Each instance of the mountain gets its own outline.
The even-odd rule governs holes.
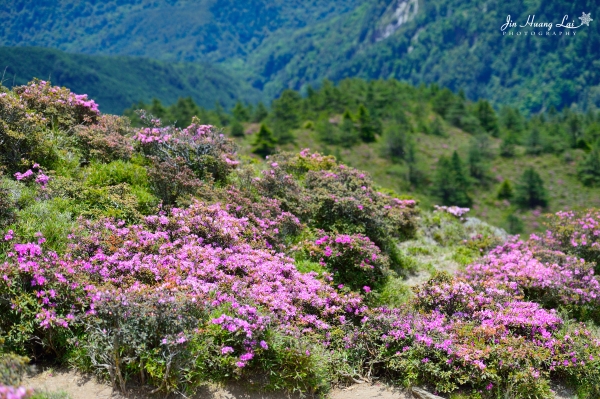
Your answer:
[[[33,78],[51,80],[53,84],[67,87],[77,93],[85,93],[96,100],[102,112],[120,114],[134,102],[150,100],[155,97],[166,103],[175,103],[179,97],[192,97],[195,102],[211,109],[217,101],[226,107],[232,106],[236,100],[242,98],[251,101],[256,91],[216,65],[183,63],[177,64],[129,56],[103,56],[66,53],[58,50],[34,47],[0,47],[0,68],[3,72],[3,85],[8,86],[25,84]]]
[[[395,78],[416,84],[436,82],[455,91],[463,89],[469,99],[487,98],[495,105],[507,104],[516,105],[524,112],[535,112],[577,104],[582,109],[600,106],[600,80],[598,56],[600,52],[600,24],[594,20],[565,36],[566,29],[555,26],[566,16],[578,26],[581,21],[577,18],[585,12],[593,18],[600,14],[600,6],[595,0],[578,0],[567,3],[559,0],[507,1],[442,0],[435,2],[413,0],[323,1],[319,0],[267,1],[259,0],[245,1],[124,0],[107,2],[63,0],[59,2],[24,0],[15,0],[0,8],[0,44],[7,46],[35,46],[54,47],[75,53],[135,55],[170,61],[199,61],[222,64],[231,73],[263,92],[263,99],[273,99],[285,88],[303,90],[309,85],[319,85],[325,77],[337,82],[346,77]],[[559,36],[545,36],[547,28],[510,28],[514,33],[534,30],[542,35],[505,36],[500,29],[508,15],[521,26],[534,14],[536,22],[553,22],[552,32]]]

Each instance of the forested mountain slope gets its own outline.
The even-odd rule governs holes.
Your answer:
[[[34,2],[30,0],[11,1],[0,9],[0,44],[8,46],[39,46],[60,48],[69,52],[136,55],[171,61],[203,61],[221,63],[256,88],[263,90],[265,101],[275,97],[285,88],[302,89],[308,84],[319,84],[325,78],[337,81],[345,77],[382,78],[392,77],[416,84],[436,82],[455,91],[462,88],[469,99],[488,98],[495,105],[505,104],[516,105],[523,111],[536,112],[554,106],[559,108],[577,103],[583,108],[600,105],[598,57],[600,49],[600,25],[594,20],[600,9],[594,0],[560,1],[472,1],[444,0],[435,2],[408,0],[337,1],[333,3],[320,1],[265,2],[133,0],[96,3],[89,1]],[[508,15],[521,26],[531,14],[537,22],[552,22],[554,36],[545,36],[546,28],[513,28],[514,32],[535,30],[544,36],[504,36],[500,29]],[[565,35],[566,29],[557,27],[565,15],[578,26],[582,13],[591,14],[592,21]]]

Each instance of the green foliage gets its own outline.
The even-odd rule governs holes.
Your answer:
[[[489,102],[485,100],[479,100],[477,103],[477,109],[476,113],[480,124],[483,130],[489,134],[494,137],[498,137],[499,133],[499,128],[498,119],[494,110]]]
[[[515,202],[520,206],[524,208],[546,207],[548,204],[548,196],[542,179],[538,173],[533,168],[529,168],[524,171],[516,185],[515,190]]]
[[[284,90],[279,98],[273,101],[271,107],[271,120],[277,142],[281,144],[289,143],[294,141],[294,137],[292,130],[300,127],[300,120],[299,113],[302,99],[298,92],[291,90]]]
[[[244,137],[245,134],[243,125],[236,119],[235,118],[233,122],[231,125],[231,135],[234,137]]]
[[[358,109],[357,119],[359,127],[359,136],[362,141],[368,143],[375,141],[377,135],[381,134],[380,127],[375,124],[370,115],[369,112],[365,106],[361,104]]]
[[[469,185],[462,162],[458,153],[454,151],[451,158],[441,157],[438,161],[434,183],[434,193],[444,205],[454,205],[464,207],[469,207],[472,203],[472,199],[468,192]]]
[[[0,384],[10,386],[20,386],[23,377],[25,373],[27,364],[30,360],[25,357],[9,353],[8,354],[4,353],[0,350]],[[0,344],[4,344],[1,340]]]
[[[510,200],[513,198],[514,192],[511,182],[507,179],[505,179],[501,184],[499,190],[498,188],[497,197],[499,199],[506,200]]]
[[[487,134],[482,134],[471,139],[468,151],[467,165],[470,176],[479,183],[485,184],[490,177],[490,160],[493,159],[493,154],[491,150],[491,145],[489,137]]]
[[[206,108],[213,108],[215,100],[221,101],[228,107],[233,106],[236,98],[255,99],[257,90],[242,82],[241,77],[235,77],[216,65],[186,63],[186,64],[173,63],[136,57],[77,54],[79,50],[64,52],[55,49],[36,47],[0,47],[0,58],[2,62],[2,70],[6,67],[5,80],[20,85],[35,77],[44,78],[51,77],[53,83],[67,87],[76,93],[86,93],[98,103],[102,112],[120,114],[131,105],[140,101],[150,102],[154,97],[166,104],[175,104],[179,98],[191,96],[196,103]],[[158,111],[159,107],[153,106],[152,113],[158,117],[165,117]],[[66,15],[60,14],[56,20],[63,20]],[[151,59],[157,54],[153,52]],[[135,109],[146,108],[142,106]]]
[[[586,186],[596,186],[600,185],[600,140],[594,144],[591,150],[586,156],[584,160],[580,164],[577,171],[579,180]]]
[[[274,153],[277,140],[275,138],[272,131],[263,123],[260,127],[259,131],[256,135],[254,142],[253,153],[265,157],[269,155]]]

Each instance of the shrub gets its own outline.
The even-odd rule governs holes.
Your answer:
[[[332,274],[335,284],[347,285],[351,289],[355,291],[362,291],[368,293],[372,289],[378,289],[384,284],[389,272],[389,260],[373,242],[367,237],[359,234],[355,235],[334,234],[328,235],[321,231],[318,240],[305,242],[302,247],[305,257],[326,267]]]
[[[501,394],[517,397],[532,395],[542,398],[552,398],[549,382],[551,377],[569,374],[577,384],[589,387],[588,398],[598,394],[598,355],[600,351],[600,342],[583,325],[564,323],[554,311],[546,311],[534,303],[515,300],[509,292],[486,285],[475,285],[444,275],[439,275],[417,290],[414,305],[418,312],[404,308],[392,310],[379,309],[366,320],[348,343],[351,352],[367,350],[376,355],[371,364],[380,362],[385,374],[405,385],[430,384],[436,391],[447,393],[463,388],[475,390],[490,398]]]
[[[98,118],[98,122],[90,125],[83,125],[76,128],[74,133],[77,145],[81,150],[84,162],[88,162],[94,160],[101,162],[108,162],[121,159],[124,160],[131,158],[133,151],[133,141],[131,137],[133,130],[130,126],[128,118],[112,115],[103,115]]]
[[[16,94],[24,101],[28,108],[43,116],[47,125],[65,129],[82,124],[91,124],[96,122],[100,114],[96,103],[92,100],[88,100],[86,94],[80,95],[72,93],[68,89],[55,86],[51,86],[49,82],[38,80],[34,80],[26,85],[14,87],[13,92]]]
[[[86,182],[87,184],[95,186],[111,186],[126,183],[132,186],[148,187],[149,185],[147,169],[142,166],[119,160],[106,164],[92,164]]]
[[[532,239],[544,247],[554,250],[561,251],[579,258],[583,258],[588,262],[596,264],[596,273],[600,273],[600,211],[594,208],[579,212],[569,211],[565,212],[561,211],[553,215],[548,215],[546,226],[549,228],[543,236],[532,235]]]
[[[160,122],[155,121],[154,126],[140,129],[134,138],[139,144],[143,153],[150,159],[154,168],[167,167],[181,169],[184,165],[197,179],[208,181],[223,182],[239,162],[235,160],[235,150],[234,143],[210,125],[200,125],[195,117],[191,125],[183,129],[172,127],[160,127]]]
[[[600,320],[600,281],[594,273],[593,264],[587,263],[583,260],[568,256],[561,252],[548,250],[513,239],[502,246],[497,247],[480,261],[470,265],[465,269],[464,278],[471,282],[486,282],[513,292],[514,297],[525,296],[526,299],[540,303],[549,308],[562,308],[570,311],[572,315],[582,319],[591,319]]]
[[[25,357],[13,354],[0,353],[0,385],[19,386],[26,371],[26,367],[29,360]]]
[[[12,173],[23,167],[31,164],[33,159],[43,159],[49,156],[48,143],[43,133],[45,122],[44,118],[40,115],[36,113],[32,113],[25,102],[19,96],[12,92],[4,92],[0,94],[0,162]]]

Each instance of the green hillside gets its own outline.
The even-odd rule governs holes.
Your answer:
[[[222,64],[235,75],[264,92],[263,100],[273,99],[285,88],[304,89],[307,84],[319,84],[325,77],[337,82],[345,77],[394,78],[417,84],[435,82],[456,92],[462,88],[469,99],[487,98],[496,106],[510,103],[529,113],[578,104],[583,109],[600,106],[600,80],[598,60],[600,49],[600,26],[596,20],[575,30],[568,36],[502,36],[500,29],[508,15],[521,26],[529,15],[536,15],[536,21],[558,24],[566,14],[578,26],[583,12],[597,19],[600,9],[594,0],[579,0],[567,3],[561,0],[488,2],[443,0],[434,3],[414,0],[399,1],[383,0],[325,2],[320,0],[310,1],[269,2],[256,0],[250,2],[168,1],[131,0],[105,3],[65,1],[59,3],[22,0],[0,8],[0,44],[8,46],[45,46],[80,53],[134,55],[170,61],[202,61]],[[552,33],[565,33],[566,29],[553,26]]]
[[[190,105],[182,103],[163,108],[159,103],[140,105],[165,121],[176,121],[182,126],[189,124],[193,112],[204,122],[220,126],[228,125],[227,130],[237,140],[242,153],[264,155],[282,150],[297,150],[307,148],[334,155],[341,161],[370,173],[379,185],[400,192],[408,192],[419,198],[425,207],[437,204],[470,207],[476,216],[513,233],[527,233],[541,229],[542,212],[569,209],[577,210],[592,206],[600,206],[600,112],[575,113],[567,109],[561,112],[554,110],[527,119],[516,108],[504,107],[497,113],[486,100],[472,102],[436,85],[415,87],[395,80],[366,81],[359,79],[347,79],[336,86],[326,81],[321,89],[309,89],[306,98],[289,89],[273,102],[270,110],[238,103],[229,114],[197,108],[190,112]],[[126,113],[135,119],[134,107]],[[188,119],[181,117],[188,112]]]
[[[212,108],[217,101],[227,107],[232,106],[236,99],[243,98],[252,100],[256,92],[217,66],[202,64],[174,64],[137,57],[123,56],[95,56],[65,53],[54,49],[15,47],[0,47],[0,68],[3,72],[3,85],[8,86],[24,84],[35,78],[50,80],[55,84],[67,87],[78,93],[86,93],[96,100],[103,112],[119,114],[132,103],[142,100],[147,101],[155,97],[167,103],[172,103],[181,97],[191,97],[204,107]]]

